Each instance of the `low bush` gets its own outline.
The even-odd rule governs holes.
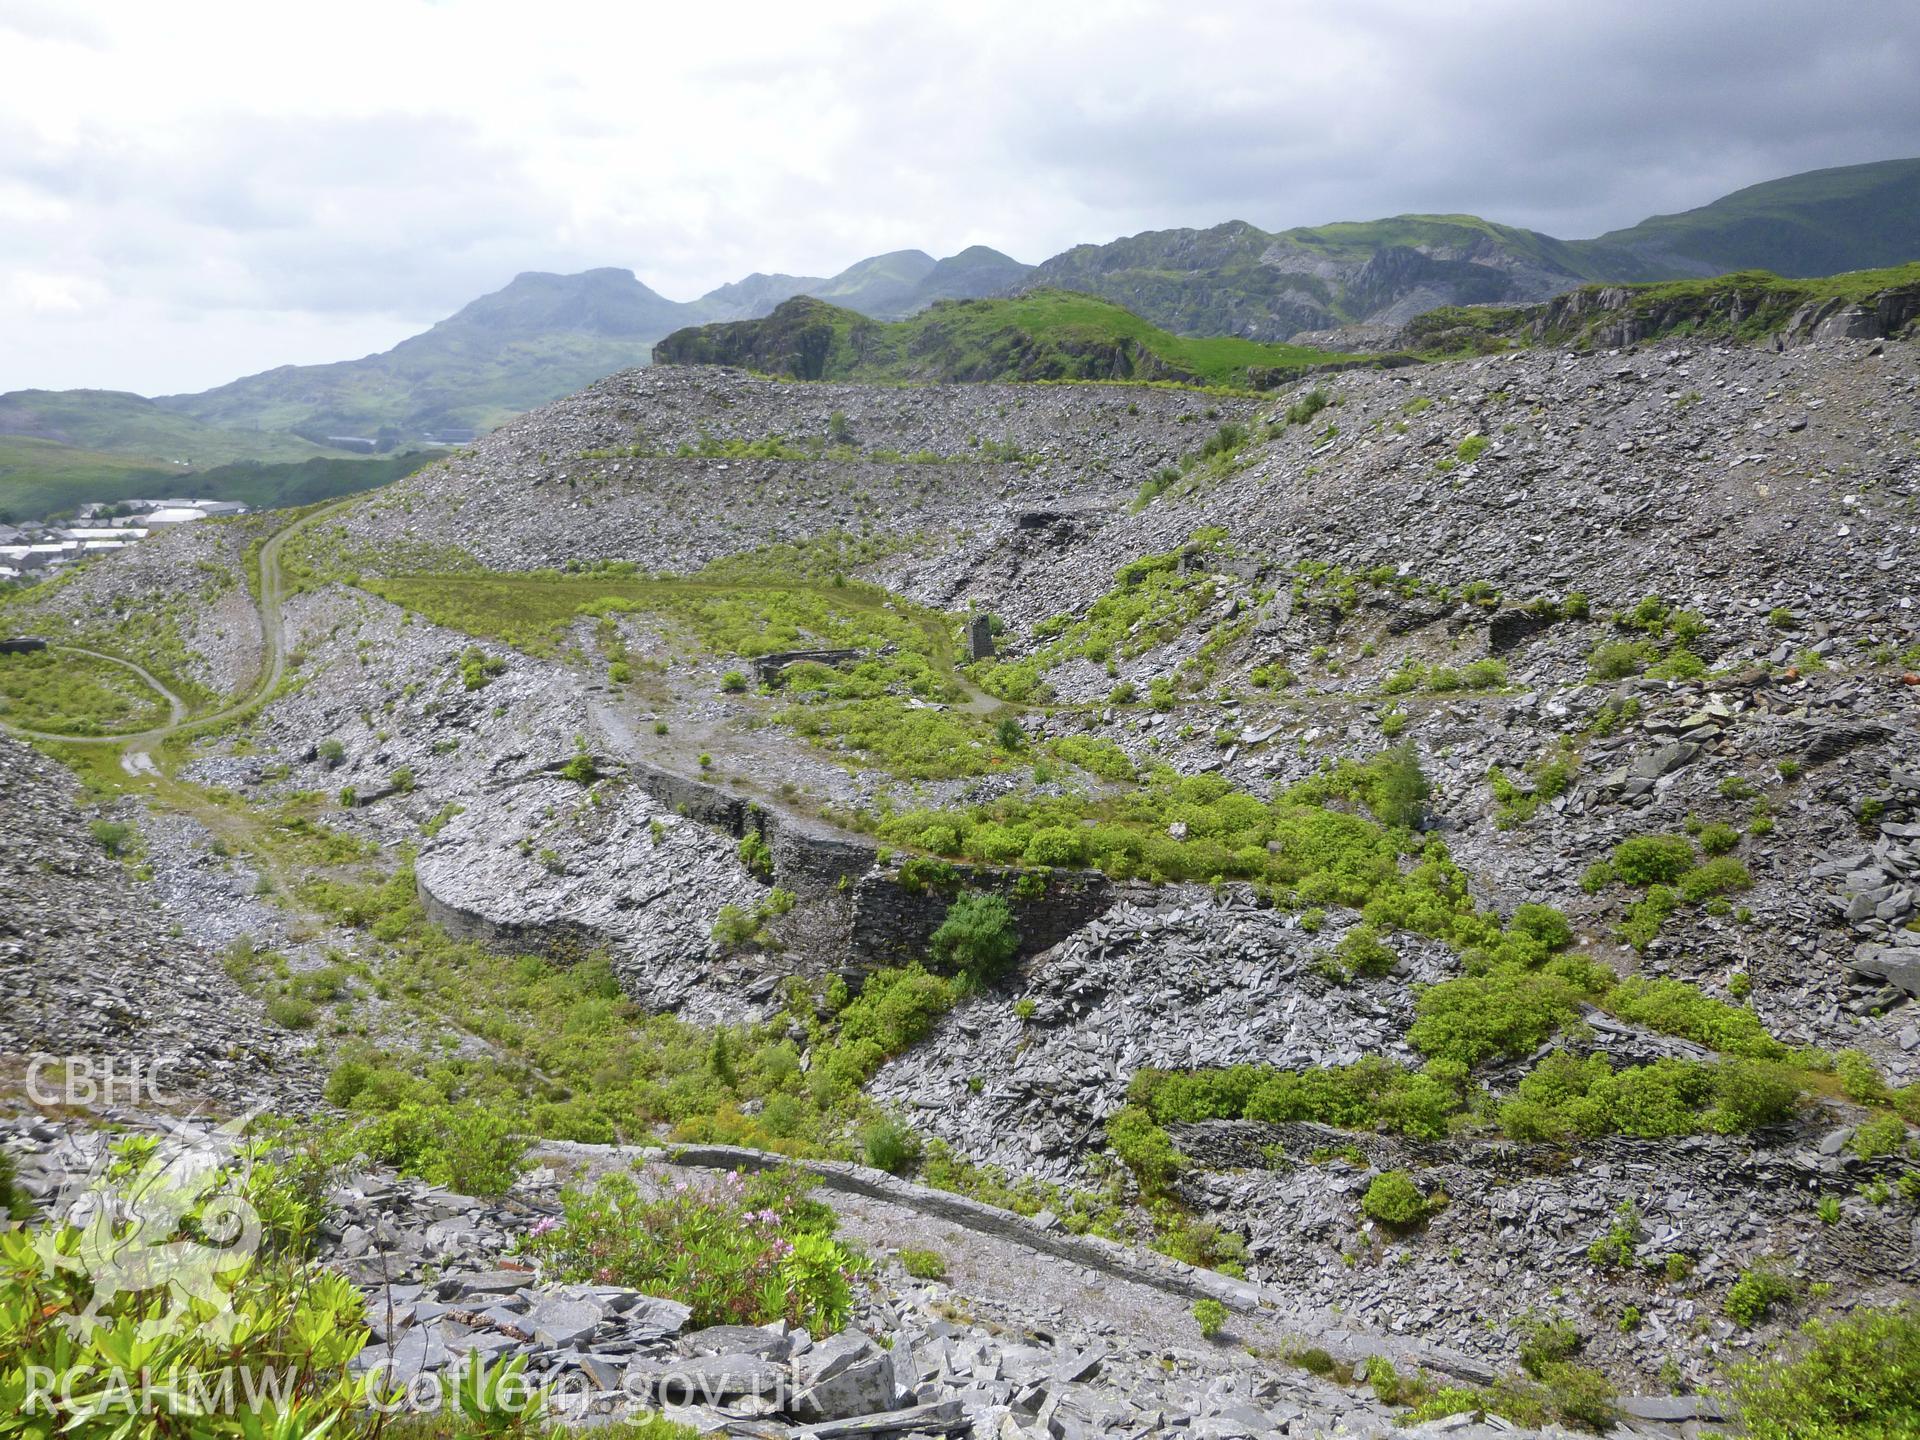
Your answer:
[[[661,1196],[644,1195],[632,1175],[608,1174],[593,1191],[564,1191],[562,1222],[525,1240],[527,1251],[545,1260],[555,1277],[566,1282],[626,1286],[689,1305],[692,1326],[790,1324],[824,1335],[843,1329],[852,1311],[851,1281],[864,1262],[831,1237],[832,1211],[805,1198],[811,1183],[797,1171],[772,1171],[746,1178],[732,1172],[710,1189],[684,1183]]]
[[[1133,1173],[1143,1195],[1149,1198],[1163,1196],[1187,1164],[1165,1130],[1156,1124],[1148,1110],[1136,1104],[1127,1104],[1108,1118],[1105,1129],[1108,1142],[1118,1157]]]
[[[1228,1322],[1229,1314],[1222,1302],[1209,1298],[1202,1298],[1194,1302],[1192,1313],[1203,1338],[1211,1340],[1223,1333]]]
[[[1850,1099],[1863,1104],[1879,1103],[1887,1098],[1887,1088],[1877,1065],[1864,1051],[1850,1048],[1837,1052],[1834,1057],[1834,1072],[1845,1095]]]
[[[1471,1066],[1497,1056],[1515,1058],[1529,1054],[1577,1014],[1584,991],[1559,975],[1498,970],[1493,973],[1450,980],[1427,987],[1416,999],[1416,1018],[1407,1039],[1425,1055]]]
[[[89,829],[92,839],[107,855],[118,858],[128,855],[134,846],[135,834],[133,827],[125,823],[101,820],[93,822]]]
[[[1749,1440],[1903,1440],[1920,1433],[1920,1310],[1907,1303],[1884,1308],[1865,1308],[1839,1318],[1809,1321],[1784,1353],[1736,1366],[1731,1375],[1733,1398]]]
[[[861,1132],[861,1145],[867,1164],[891,1174],[907,1175],[918,1165],[922,1151],[922,1140],[909,1124],[890,1114],[882,1114],[867,1124]]]
[[[949,1272],[944,1255],[929,1249],[903,1248],[898,1253],[898,1258],[905,1272],[913,1278],[927,1280],[944,1280]]]
[[[1405,1171],[1382,1172],[1371,1183],[1361,1199],[1361,1209],[1368,1217],[1392,1227],[1409,1228],[1423,1223],[1436,1207],[1435,1202],[1426,1195]]]
[[[1692,843],[1685,836],[1651,835],[1630,838],[1620,842],[1613,849],[1611,861],[1613,873],[1624,883],[1644,887],[1658,883],[1671,885],[1695,866]]]
[[[1369,1057],[1348,1066],[1329,1066],[1295,1071],[1252,1065],[1178,1072],[1148,1069],[1137,1072],[1129,1085],[1128,1100],[1156,1124],[1240,1118],[1269,1123],[1304,1121],[1350,1129],[1378,1129],[1429,1140],[1444,1138],[1453,1118],[1465,1111],[1472,1094],[1464,1067],[1449,1061],[1431,1061],[1422,1071],[1411,1071],[1384,1059]]]
[[[1713,999],[1687,983],[1673,979],[1634,976],[1621,981],[1606,996],[1606,1007],[1624,1020],[1700,1043],[1723,1053],[1761,1060],[1785,1060],[1789,1048],[1769,1034],[1753,1011]]]
[[[1742,1327],[1750,1329],[1766,1318],[1775,1307],[1791,1302],[1798,1293],[1798,1286],[1791,1278],[1766,1267],[1756,1267],[1743,1272],[1729,1289],[1723,1305],[1726,1314]]]
[[[1715,1065],[1668,1059],[1616,1072],[1605,1056],[1578,1057],[1560,1051],[1548,1056],[1518,1082],[1513,1097],[1499,1109],[1501,1127],[1517,1139],[1554,1141],[1619,1134],[1653,1138],[1699,1133],[1732,1133],[1749,1131],[1787,1118],[1799,1098],[1799,1087],[1777,1067],[1758,1061],[1732,1060]]]

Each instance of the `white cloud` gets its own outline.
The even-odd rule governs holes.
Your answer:
[[[80,315],[103,305],[109,297],[106,286],[83,276],[45,272],[19,271],[8,275],[6,284],[7,304],[31,315]]]
[[[0,385],[103,383],[157,392],[196,388],[277,363],[337,358],[394,342],[523,270],[625,265],[664,294],[685,299],[754,269],[828,274],[864,255],[911,245],[945,254],[980,241],[1034,261],[1078,241],[1238,217],[1271,227],[1424,209],[1472,210],[1568,236],[1595,232],[1795,169],[1920,152],[1920,13],[1897,5],[1861,7],[1837,26],[1812,2],[1720,0],[1657,8],[1629,0],[1562,8],[1502,0],[1469,8],[1394,0],[1309,4],[970,0],[964,7],[746,1],[702,7],[358,0],[304,7],[212,0],[165,8],[127,0],[0,0],[9,76],[0,107]]]

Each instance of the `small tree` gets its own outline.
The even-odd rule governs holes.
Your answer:
[[[1421,766],[1418,750],[1411,741],[1404,741],[1384,753],[1378,762],[1379,770],[1375,788],[1373,808],[1378,818],[1388,826],[1418,829],[1425,818],[1427,802],[1431,794],[1431,785]]]
[[[1001,895],[970,893],[956,897],[928,943],[937,962],[955,969],[973,985],[989,981],[1012,960],[1021,940],[1008,902]]]

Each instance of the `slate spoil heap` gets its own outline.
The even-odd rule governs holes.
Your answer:
[[[160,798],[96,804],[37,752],[0,740],[0,1048],[151,1053],[227,1109],[270,1096],[290,1114],[318,1110],[326,1061],[362,1037],[394,1054],[527,1066],[518,1016],[448,1017],[407,989],[424,971],[350,912],[408,858],[424,914],[457,937],[563,966],[604,951],[609,996],[793,1049],[791,1095],[734,1086],[715,1113],[771,1145],[771,1100],[811,1101],[846,1003],[878,967],[915,957],[962,888],[1001,886],[1032,941],[860,1081],[938,1159],[998,1168],[1032,1215],[1000,1236],[873,1185],[832,1193],[844,1230],[880,1261],[849,1334],[693,1333],[661,1297],[565,1287],[515,1265],[514,1237],[549,1213],[569,1172],[633,1159],[547,1148],[507,1200],[479,1202],[366,1168],[339,1179],[327,1243],[379,1301],[378,1359],[436,1368],[469,1351],[526,1354],[538,1375],[581,1377],[587,1413],[663,1403],[679,1375],[723,1390],[694,1420],[744,1437],[903,1431],[1023,1437],[1392,1434],[1402,1409],[1284,1362],[1301,1336],[1349,1335],[1343,1365],[1391,1352],[1442,1377],[1510,1376],[1543,1318],[1577,1330],[1578,1359],[1621,1389],[1629,1431],[1705,1433],[1730,1367],[1784,1346],[1807,1317],[1911,1298],[1920,1279],[1920,1185],[1903,1089],[1920,1076],[1920,340],[1827,335],[1774,348],[1666,337],[1614,352],[1543,351],[1318,377],[1262,398],[1115,385],[909,387],[778,383],[731,370],[658,368],[612,376],[334,514],[288,547],[302,585],[281,611],[294,681],[233,727],[186,743],[177,774],[258,823],[340,888],[320,915],[294,874],[275,892]],[[1164,1118],[1175,1160],[1153,1188],[1108,1131],[1143,1070],[1420,1068],[1422,997],[1495,965],[1461,926],[1395,908],[1441,842],[1451,903],[1509,926],[1523,904],[1564,916],[1562,959],[1499,960],[1535,976],[1577,965],[1584,985],[1541,1030],[1477,1053],[1440,1121]],[[772,589],[808,570],[852,581],[891,618],[937,610],[955,647],[983,615],[995,657],[923,692],[892,680],[886,724],[929,723],[977,766],[893,760],[860,726],[806,728],[822,694],[730,652],[657,597],[575,610],[598,582]],[[1743,1127],[1705,1108],[1555,1130],[1507,1123],[1523,1079],[1541,1073],[1734,1075],[1733,1060],[1781,1068],[1800,1098]],[[1219,1344],[1199,1340],[1187,1271],[1141,1277],[1074,1233],[1096,1211],[1119,1232],[1243,1270],[1248,1296]],[[213,957],[247,933],[303,971],[337,963],[347,998],[289,1032]],[[1375,850],[1366,902],[1281,875],[1305,844],[1282,826],[1293,806],[1331,811]],[[213,609],[179,629],[187,672],[230,694],[252,673],[244,619]],[[1431,789],[1396,839],[1367,795],[1323,788],[1403,744]],[[58,626],[105,624],[123,569],[103,560],[49,599]],[[1037,798],[1068,818],[990,862],[966,841]],[[1364,1197],[1399,1171],[1434,1205],[1416,1224],[1374,1219]],[[207,572],[147,563],[140,594],[186,614]],[[1756,1269],[1781,1274],[1796,1298],[1740,1315],[1728,1297]],[[949,1256],[950,1281],[912,1282],[889,1255],[911,1241]],[[9,1139],[34,1194],[48,1188],[38,1119]],[[1636,841],[1682,856],[1663,879],[1621,873]],[[1618,1000],[1626,980],[1672,986],[1681,1015]],[[1165,799],[1180,779],[1257,816],[1229,827],[1217,803]],[[521,623],[555,578],[569,582],[546,633]],[[109,856],[93,822],[130,825],[137,855]],[[845,637],[805,633],[762,648],[842,651]],[[852,1122],[822,1147],[861,1154]],[[1419,1433],[1488,1434],[1460,1417]],[[460,576],[500,587],[465,605]]]

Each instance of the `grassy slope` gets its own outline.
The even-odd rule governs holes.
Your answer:
[[[1661,278],[1631,273],[1621,254],[1646,259],[1658,269],[1661,257],[1683,256],[1702,272],[1764,268],[1782,276],[1803,277],[1902,264],[1920,258],[1920,158],[1813,171],[1749,187],[1691,211],[1656,217],[1578,245],[1598,268],[1624,279]],[[1668,262],[1664,275],[1677,273]]]
[[[180,460],[199,468],[245,460],[294,461],[335,453],[291,434],[262,430],[230,430],[207,425],[131,393],[85,389],[62,391],[25,390],[0,395],[0,437],[42,439],[83,450],[124,457],[162,468]]]
[[[92,451],[34,438],[0,435],[0,521],[38,519],[89,499],[116,500],[139,495],[144,491],[167,490],[180,483],[189,472],[127,457]]]
[[[1338,259],[1364,262],[1371,254],[1388,247],[1469,247],[1488,240],[1541,266],[1567,274],[1596,279],[1605,278],[1575,246],[1540,233],[1487,220],[1471,215],[1418,215],[1412,214],[1365,222],[1341,222],[1315,227],[1303,227],[1277,233],[1275,240],[1293,243]]]
[[[1627,316],[1641,316],[1656,324],[1658,333],[1723,335],[1745,340],[1757,340],[1783,327],[1805,304],[1837,299],[1859,304],[1890,291],[1920,295],[1920,261],[1908,265],[1811,278],[1785,278],[1762,271],[1743,271],[1721,276],[1620,287],[1590,286],[1558,301],[1536,306],[1451,308],[1431,311],[1410,323],[1402,338],[1430,357],[1503,349],[1532,342],[1534,325],[1546,320],[1548,344],[1578,344],[1593,325]],[[1591,300],[1606,288],[1624,288],[1628,294],[1623,308],[1593,309]]]
[[[242,501],[257,508],[278,508],[309,503],[380,486],[438,458],[437,451],[364,458],[321,455],[297,462],[242,462],[196,471],[81,450],[44,441],[0,435],[0,518],[19,520],[42,519],[74,510],[80,503],[185,494],[205,498]]]
[[[280,489],[271,476],[296,470],[303,461],[330,462],[344,455],[283,432],[221,429],[123,391],[77,390],[69,391],[16,391],[0,396],[0,511],[19,520],[65,512],[83,501],[188,493],[274,504]],[[248,483],[226,467],[259,464],[265,484]],[[207,476],[220,473],[220,485],[210,489]]]
[[[434,345],[400,349],[363,360],[271,370],[201,394],[165,400],[212,424],[312,429],[335,434],[375,435],[384,428],[410,437],[429,429],[460,427],[483,431],[617,371],[646,363],[653,343],[667,327],[655,334],[615,338],[563,333],[518,339],[497,339],[480,332],[436,337]]]
[[[1012,379],[1173,380],[1219,386],[1258,384],[1339,358],[1320,351],[1229,337],[1194,339],[1175,336],[1115,304],[1090,295],[1040,289],[1015,298],[943,302],[905,321],[882,324],[816,300],[791,301],[766,320],[692,328],[663,340],[655,359],[670,363],[731,363],[807,379],[978,381]]]

